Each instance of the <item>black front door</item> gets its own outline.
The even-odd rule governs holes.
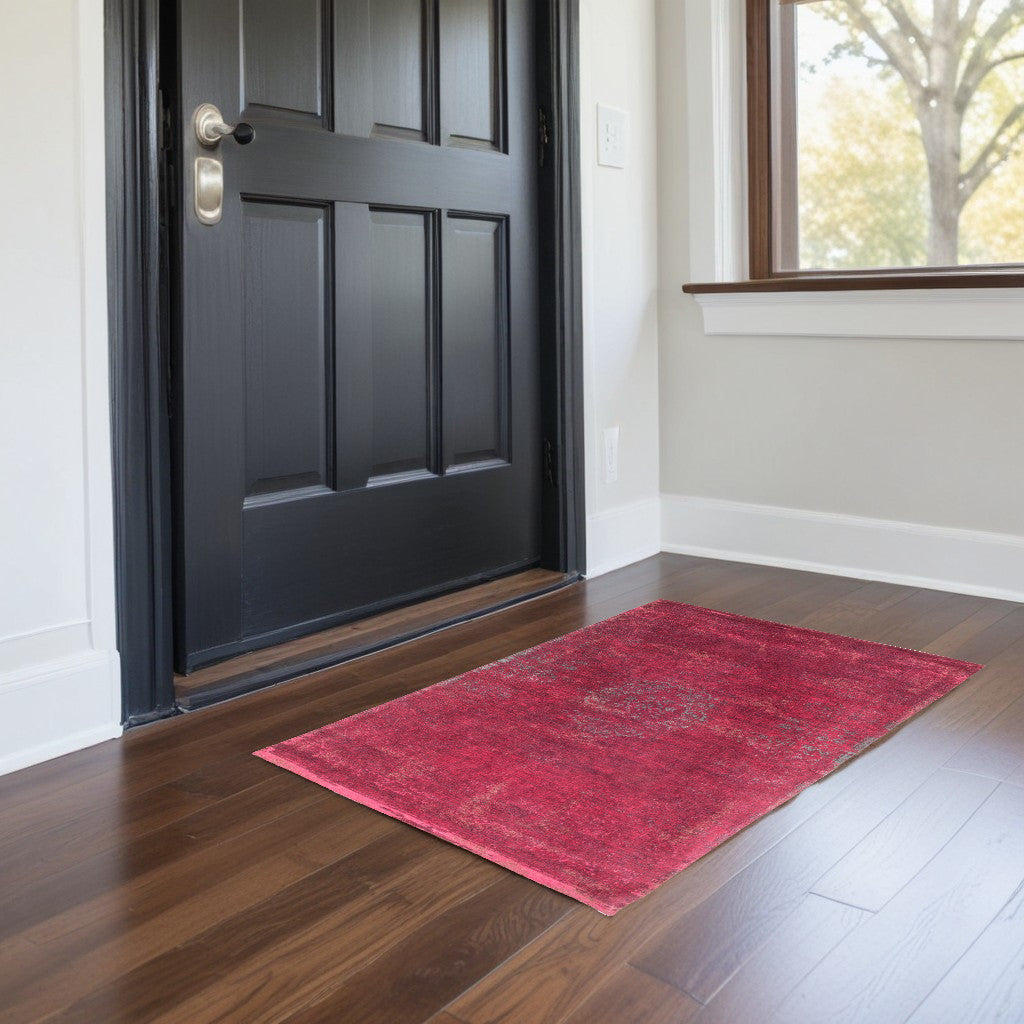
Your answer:
[[[533,62],[533,4],[516,0],[181,0],[179,11],[181,162],[177,436],[178,667],[182,670],[326,626],[363,611],[538,562],[540,551],[539,348],[537,318],[537,111]],[[256,132],[249,145],[228,137],[207,149],[196,138],[191,112],[213,102],[229,123],[248,122]],[[194,208],[197,159],[222,164],[223,204],[219,221],[203,224]]]

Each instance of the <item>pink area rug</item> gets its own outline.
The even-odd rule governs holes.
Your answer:
[[[610,915],[636,900],[971,676],[980,665],[666,601],[657,601],[510,657],[257,752],[258,756],[372,808],[465,848]]]

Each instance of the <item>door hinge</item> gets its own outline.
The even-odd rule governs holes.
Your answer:
[[[539,143],[538,152],[539,166],[543,167],[545,164],[545,159],[547,148],[550,142],[549,119],[546,111],[542,106],[538,110],[538,129]]]

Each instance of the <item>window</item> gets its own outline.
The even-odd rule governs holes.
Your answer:
[[[765,278],[817,272],[916,271],[962,267],[997,269],[1024,263],[1024,0],[748,0],[751,277]]]

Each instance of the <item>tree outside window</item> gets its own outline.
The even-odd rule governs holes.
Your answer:
[[[781,102],[781,134],[777,134],[777,209],[790,242],[781,255],[782,270],[832,270],[1024,263],[1024,0],[782,0],[775,62],[776,86],[789,102]]]

